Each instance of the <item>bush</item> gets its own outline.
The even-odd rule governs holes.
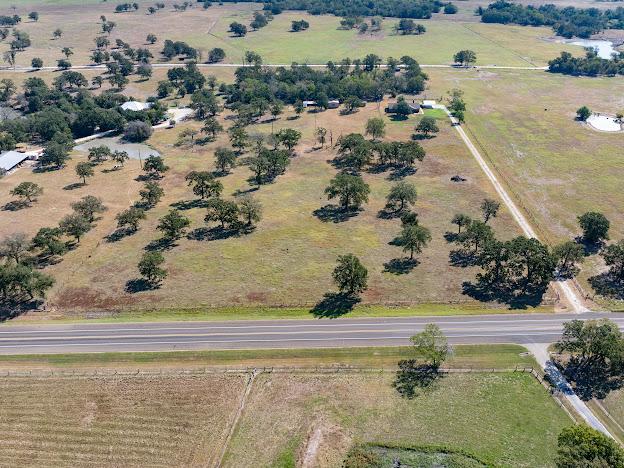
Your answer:
[[[150,137],[153,132],[152,127],[148,123],[140,121],[130,121],[124,131],[124,137],[127,141],[134,142],[142,142],[146,140]]]
[[[454,4],[450,3],[448,3],[444,8],[444,13],[447,14],[456,14],[458,10],[458,9]]]

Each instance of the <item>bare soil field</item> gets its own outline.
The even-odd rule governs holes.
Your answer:
[[[3,400],[0,410],[0,464],[4,466],[163,466],[206,466],[214,457],[224,440],[228,424],[236,410],[245,380],[243,375],[215,375],[208,377],[161,376],[157,377],[27,378],[1,378],[0,384]]]

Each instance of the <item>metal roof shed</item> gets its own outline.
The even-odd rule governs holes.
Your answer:
[[[7,171],[11,170],[20,164],[25,160],[28,159],[29,155],[25,153],[21,153],[16,151],[8,151],[0,154],[0,169]]]

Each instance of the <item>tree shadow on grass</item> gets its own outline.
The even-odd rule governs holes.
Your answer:
[[[243,190],[239,189],[238,189],[233,192],[233,196],[237,197],[243,195],[255,192],[259,190],[259,186],[256,185]]]
[[[67,185],[63,187],[63,190],[70,191],[80,188],[84,187],[86,184],[81,183],[83,182],[75,182],[77,183],[72,183]]]
[[[537,307],[542,303],[543,297],[547,289],[547,285],[539,286],[528,286],[523,290],[519,290],[515,287],[507,285],[500,286],[479,279],[476,283],[466,281],[462,283],[462,293],[472,298],[481,302],[496,302],[507,305],[512,309],[526,309],[530,307]]]
[[[112,243],[117,242],[136,233],[137,231],[131,228],[118,228],[112,233],[105,237],[105,238],[108,243]]]
[[[239,228],[224,228],[220,226],[211,228],[205,227],[196,228],[187,235],[188,240],[205,241],[212,241],[228,239],[228,238],[240,236],[243,231]]]
[[[323,297],[323,299],[314,306],[310,312],[317,318],[337,318],[346,314],[352,311],[356,304],[360,302],[360,298],[355,296],[342,293],[326,293]]]
[[[29,311],[37,309],[42,303],[41,301],[33,299],[34,300],[19,300],[23,298],[8,298],[0,300],[0,323],[9,320],[13,319]]]
[[[436,137],[436,134],[429,134],[427,135],[419,133],[416,133],[411,135],[412,140],[417,141],[428,140],[432,139]]]
[[[458,233],[454,232],[447,231],[443,236],[445,240],[449,243],[453,243],[454,242],[458,239],[459,235]]]
[[[30,206],[28,202],[23,200],[15,200],[9,202],[5,204],[2,208],[3,211],[18,211],[26,208]]]
[[[143,278],[138,278],[127,281],[125,287],[125,292],[133,294],[146,291],[155,290],[160,288],[160,284],[154,284],[149,282]]]
[[[584,250],[584,255],[589,256],[594,255],[600,252],[600,251],[605,245],[604,241],[596,242],[589,242],[584,239],[583,236],[578,236],[575,238],[575,242],[582,246]]]
[[[199,199],[195,199],[191,200],[184,200],[172,203],[169,205],[172,207],[179,210],[188,210],[196,208],[205,208],[207,205],[207,200]]]
[[[387,179],[390,181],[395,181],[400,180],[406,177],[416,174],[417,170],[416,168],[409,166],[404,167],[400,167],[396,168],[388,175]]]
[[[401,360],[398,364],[399,369],[396,374],[395,379],[392,385],[402,397],[409,399],[413,399],[421,393],[432,388],[434,384],[442,375],[437,367],[427,364],[420,364],[415,360]]]
[[[145,250],[150,251],[164,251],[169,250],[178,245],[176,244],[174,239],[167,238],[155,239],[145,246]]]
[[[337,223],[344,222],[353,217],[357,216],[359,210],[351,209],[345,209],[342,207],[335,205],[330,205],[328,204],[314,211],[313,215],[323,222],[332,222]]]
[[[452,266],[465,268],[473,266],[476,264],[477,257],[474,252],[461,249],[456,249],[449,252],[449,262]]]
[[[607,271],[595,276],[589,278],[589,282],[596,293],[602,296],[619,300],[624,300],[624,281],[621,279],[614,276]]]
[[[411,259],[407,257],[397,258],[393,259],[388,262],[384,263],[384,268],[383,272],[391,273],[397,275],[407,274],[411,272],[420,262],[416,259]]]
[[[383,209],[378,211],[377,216],[379,219],[383,219],[388,220],[395,219],[401,217],[401,215],[405,213],[405,209],[401,210],[397,210],[390,208],[387,207]]]

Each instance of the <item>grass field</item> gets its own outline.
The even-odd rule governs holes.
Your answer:
[[[617,423],[620,427],[621,435],[624,436],[624,430],[621,429],[624,428],[624,390],[621,389],[610,392],[607,397],[603,400],[600,401],[604,407],[609,413]]]
[[[80,355],[0,356],[0,368],[15,375],[0,380],[3,403],[0,407],[0,464],[27,466],[69,466],[75,463],[126,466],[164,465],[171,466],[202,466],[215,463],[243,394],[246,376],[235,368],[253,367],[296,366],[308,371],[260,374],[256,377],[223,461],[223,466],[301,466],[305,458],[316,467],[338,466],[352,444],[371,442],[410,445],[443,445],[500,466],[551,466],[558,431],[572,422],[531,374],[507,372],[491,374],[486,371],[467,374],[445,374],[436,384],[411,400],[401,397],[392,386],[394,372],[354,373],[319,371],[315,367],[358,366],[393,369],[398,360],[410,356],[407,347],[305,350],[272,350],[154,353],[112,353]],[[520,345],[456,346],[445,367],[483,369],[534,366],[534,361]],[[179,371],[226,365],[232,372],[184,375]],[[44,377],[41,371],[60,371],[65,376]],[[141,375],[127,376],[128,369],[143,369]],[[15,372],[33,371],[32,377],[17,377]],[[124,375],[111,375],[114,368]]]
[[[437,64],[451,63],[453,54],[463,47],[477,52],[478,63],[514,66],[544,65],[563,49],[581,55],[581,47],[558,44],[548,40],[553,34],[551,29],[485,24],[480,23],[472,13],[474,5],[462,6],[462,13],[458,16],[438,14],[431,20],[419,20],[428,30],[422,36],[401,36],[394,34],[393,27],[398,20],[390,18],[385,20],[383,30],[377,33],[360,35],[354,30],[349,31],[337,30],[340,18],[331,15],[312,16],[302,12],[288,12],[277,16],[269,25],[242,38],[232,37],[228,30],[232,20],[249,24],[254,9],[260,8],[259,4],[248,3],[216,5],[206,10],[196,6],[184,12],[175,12],[169,7],[149,16],[145,15],[145,9],[154,2],[141,2],[142,8],[137,12],[114,14],[114,4],[103,2],[83,2],[77,4],[68,0],[45,2],[37,6],[40,16],[38,23],[25,19],[18,28],[29,33],[33,42],[32,46],[18,56],[17,65],[28,66],[33,57],[43,58],[45,66],[55,66],[63,47],[72,47],[74,54],[69,58],[73,64],[88,64],[96,35],[101,34],[99,20],[101,14],[118,24],[110,37],[112,44],[118,37],[134,47],[148,47],[159,61],[163,39],[184,40],[204,53],[215,47],[222,47],[226,53],[226,63],[241,63],[245,50],[254,50],[260,53],[267,63],[325,63],[329,60],[339,60],[346,57],[361,58],[372,52],[384,57],[410,55],[422,63]],[[310,23],[310,29],[300,33],[289,33],[291,21],[304,18]],[[144,44],[148,33],[156,33],[160,41],[151,46]],[[62,24],[63,36],[52,40],[52,32]],[[15,12],[26,16],[30,9],[19,7]],[[5,8],[6,12],[13,14],[13,10]]]
[[[408,445],[442,445],[464,450],[499,466],[552,467],[557,433],[571,421],[530,374],[451,374],[443,378],[436,387],[411,400],[402,399],[392,387],[393,375],[276,375],[259,375],[255,381],[244,412],[226,453],[224,464],[228,466],[292,466],[309,452],[309,439],[321,440],[314,456],[315,466],[328,467],[338,466],[352,443],[373,442]]]
[[[330,366],[389,367],[394,367],[399,359],[409,356],[410,349],[406,347],[358,347],[354,348],[300,349],[277,349],[185,352],[110,353],[80,353],[41,355],[0,355],[0,366],[3,370],[20,369],[43,369],[106,368],[182,367],[186,368],[212,366],[222,366],[243,368],[252,367],[296,366],[301,367]],[[500,369],[512,369],[518,367],[537,367],[533,357],[529,355],[524,347],[517,345],[458,345],[453,347],[452,354],[444,365],[451,368]]]
[[[474,138],[536,227],[544,239],[552,243],[575,237],[580,234],[576,217],[587,211],[601,211],[611,220],[611,239],[620,240],[624,234],[624,214],[621,209],[624,199],[621,184],[624,168],[621,152],[624,134],[612,134],[595,131],[575,120],[575,111],[584,104],[596,112],[615,114],[624,108],[624,84],[621,80],[606,78],[578,78],[538,72],[506,71],[467,71],[458,73],[431,69],[431,93],[438,94],[451,87],[458,87],[464,90],[468,108],[466,130]],[[598,272],[601,267],[595,256],[587,259],[581,280]]]
[[[123,170],[105,173],[111,162],[101,166],[87,186],[69,190],[62,189],[78,181],[72,167],[86,156],[77,152],[68,167],[60,171],[36,174],[25,168],[1,180],[0,206],[9,201],[8,190],[25,179],[41,184],[45,191],[39,202],[25,210],[2,213],[9,222],[0,226],[0,233],[5,234],[19,229],[32,234],[40,227],[52,225],[70,210],[70,202],[88,194],[100,196],[108,207],[94,230],[85,236],[78,248],[64,256],[63,261],[48,270],[57,278],[57,284],[50,295],[50,305],[64,310],[136,308],[140,309],[256,306],[260,305],[311,306],[331,288],[331,272],[338,254],[352,252],[361,257],[369,272],[369,289],[363,297],[364,303],[408,305],[413,304],[467,302],[461,291],[461,281],[473,278],[474,271],[448,266],[448,253],[452,247],[443,239],[453,213],[462,211],[477,215],[480,200],[496,195],[447,122],[439,121],[442,129],[438,136],[423,143],[429,154],[408,179],[416,184],[419,194],[416,209],[424,225],[432,230],[433,241],[418,259],[420,263],[410,274],[395,274],[383,264],[403,256],[400,249],[388,244],[398,234],[400,221],[378,218],[391,183],[388,173],[365,173],[364,177],[371,186],[371,202],[354,218],[338,223],[321,221],[312,212],[328,203],[322,191],[336,171],[327,161],[334,156],[330,149],[313,150],[312,132],[315,124],[332,129],[334,138],[352,131],[362,131],[367,118],[378,115],[377,105],[370,105],[353,116],[342,116],[336,111],[307,115],[295,121],[284,116],[274,124],[275,129],[291,126],[302,131],[303,139],[288,171],[273,183],[256,190],[254,195],[264,206],[264,218],[252,234],[213,241],[182,239],[171,252],[165,252],[169,276],[161,289],[133,294],[124,291],[126,282],[136,277],[135,266],[146,245],[160,236],[155,229],[156,222],[173,204],[194,199],[184,181],[186,173],[194,169],[212,169],[213,148],[225,142],[225,134],[216,143],[205,146],[174,147],[178,134],[185,126],[198,127],[196,123],[180,125],[173,131],[157,131],[149,142],[164,156],[171,169],[162,181],[167,196],[149,214],[138,234],[111,243],[104,238],[115,230],[114,215],[137,199],[140,184],[133,179],[140,173],[139,161],[129,161]],[[239,167],[224,179],[225,196],[253,189],[247,180],[250,174],[246,167]],[[388,121],[388,139],[407,140],[418,118],[402,122]],[[492,224],[501,237],[508,237],[519,232],[507,212],[503,212]],[[203,228],[203,208],[185,209],[192,222],[191,231]],[[253,126],[252,132],[270,133],[271,123]],[[450,181],[451,176],[459,173],[469,180],[458,185]]]
[[[2,378],[0,384],[4,403],[0,408],[0,465],[27,466],[66,466],[87,465],[110,466],[205,466],[211,462],[224,440],[228,423],[235,413],[245,380],[243,375],[214,375],[209,378],[180,376],[97,378]]]

